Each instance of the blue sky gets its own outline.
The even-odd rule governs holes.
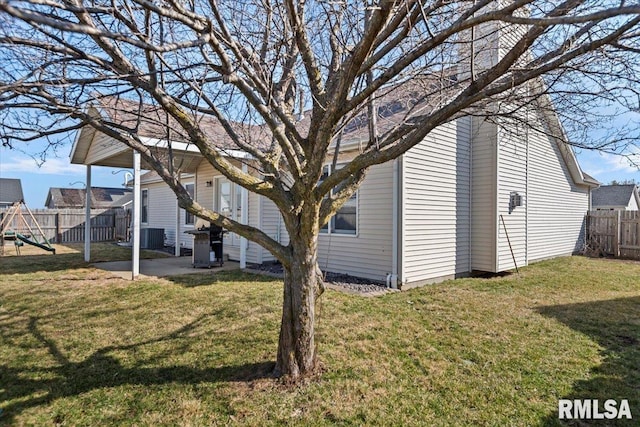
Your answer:
[[[84,188],[86,179],[86,167],[81,165],[74,165],[70,164],[68,155],[71,149],[71,145],[67,145],[55,154],[51,154],[42,165],[38,167],[38,161],[23,153],[0,146],[0,178],[17,178],[21,179],[25,201],[29,207],[35,209],[44,207],[47,195],[50,187],[77,188]],[[125,179],[124,173],[119,169],[100,167],[92,167],[92,186],[113,187],[121,187]]]
[[[31,208],[40,208],[44,207],[49,187],[64,187],[83,188],[86,178],[86,170],[84,166],[70,164],[68,156],[72,145],[67,145],[54,154],[50,155],[42,166],[38,167],[38,162],[26,154],[4,147],[0,147],[0,177],[21,179],[26,203]],[[613,180],[621,181],[634,179],[640,183],[640,172],[634,167],[630,166],[626,159],[618,156],[591,151],[578,151],[577,155],[582,169],[600,181],[606,184]],[[93,167],[92,172],[92,186],[119,187],[123,185],[125,177],[123,172],[115,173],[123,170],[103,167]],[[37,151],[36,147],[31,147],[33,151]]]

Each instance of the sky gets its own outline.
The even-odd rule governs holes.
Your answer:
[[[61,149],[58,153],[49,155],[40,167],[38,161],[24,153],[4,147],[0,147],[0,178],[17,178],[21,180],[25,201],[28,207],[34,209],[44,208],[48,192],[50,187],[69,188],[84,188],[86,181],[86,167],[82,165],[75,165],[70,163],[68,155],[71,149],[71,143]],[[91,178],[93,187],[122,187],[125,179],[124,169],[118,169],[103,167],[92,167],[92,174]],[[35,153],[37,151],[35,147],[31,147]]]
[[[0,147],[0,178],[17,178],[21,179],[25,201],[29,207],[35,209],[44,207],[49,187],[76,188],[84,188],[86,179],[86,167],[82,165],[76,165],[70,164],[68,155],[71,149],[71,144],[61,148],[58,152],[47,157],[46,161],[40,167],[35,159],[24,153],[4,147]],[[604,184],[608,184],[613,180],[621,181],[628,180],[634,180],[640,183],[640,171],[629,164],[625,158],[618,156],[592,151],[576,151],[581,168]],[[125,179],[124,170],[104,167],[92,167],[92,186],[111,187],[122,187]],[[29,152],[37,152],[37,147],[30,147]]]

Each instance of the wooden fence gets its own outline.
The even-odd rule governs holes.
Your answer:
[[[630,259],[640,259],[640,211],[590,211],[587,215],[587,246],[589,251],[594,254],[611,256]]]
[[[37,209],[31,210],[35,219],[47,238],[53,243],[74,243],[83,242],[85,237],[85,209]],[[129,235],[130,219],[130,213],[122,209],[91,209],[91,240],[95,242],[123,240],[127,240]],[[21,233],[28,233],[29,227],[37,233],[37,227],[26,211],[22,211],[22,216],[28,228],[16,214],[8,228]],[[1,209],[0,214],[0,222],[7,214],[8,209]]]

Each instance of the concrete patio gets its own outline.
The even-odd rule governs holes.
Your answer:
[[[239,263],[232,261],[226,261],[222,267],[212,267],[211,269],[201,268],[193,268],[192,265],[191,257],[188,256],[184,257],[178,257],[151,259],[140,259],[140,277],[162,277],[189,274],[208,272],[214,272],[239,269]],[[132,275],[131,269],[132,267],[132,261],[116,261],[114,262],[107,262],[95,263],[92,265],[99,269],[111,272],[120,277],[126,279],[131,279]]]

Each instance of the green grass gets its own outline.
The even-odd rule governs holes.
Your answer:
[[[64,255],[0,258],[0,423],[15,425],[300,425],[556,425],[558,398],[628,398],[636,423],[640,416],[640,263],[574,257],[551,260],[523,269],[521,274],[489,279],[464,279],[369,299],[328,290],[320,302],[317,338],[323,373],[296,387],[285,386],[269,376],[274,363],[283,286],[277,280],[235,272],[207,273],[153,280],[125,281],[84,265],[78,252]],[[120,247],[97,247],[103,260]]]

